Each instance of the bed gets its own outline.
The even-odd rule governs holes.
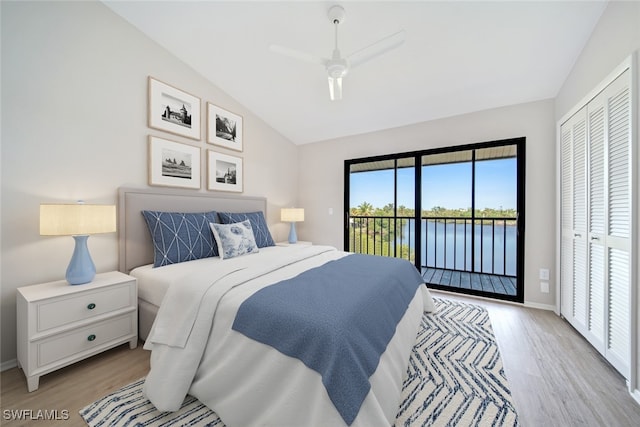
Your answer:
[[[424,311],[433,310],[433,302],[424,284],[399,285],[395,282],[416,282],[410,269],[393,259],[350,254],[325,246],[263,246],[249,254],[233,257],[209,257],[153,268],[158,258],[142,211],[258,213],[266,217],[267,201],[263,198],[151,189],[120,188],[119,193],[119,228],[120,270],[138,278],[140,338],[146,339],[145,348],[152,350],[150,372],[146,379],[145,394],[160,411],[178,410],[186,394],[192,395],[216,412],[228,427],[275,426],[390,426],[395,419],[410,353]],[[376,280],[383,270],[391,275],[382,282],[392,283],[386,293],[384,306],[376,306],[370,291],[366,290],[367,310],[360,302],[350,303],[351,294],[369,285],[359,284],[352,277],[367,277],[367,284]],[[338,334],[325,332],[340,329],[334,322],[345,312],[351,325]],[[296,308],[279,317],[281,304]],[[295,304],[281,300],[291,294],[298,295]],[[239,225],[230,221],[228,225],[216,227],[219,232]],[[388,316],[395,317],[394,323],[375,323]],[[350,277],[347,283],[339,282],[338,277]],[[395,304],[403,310],[386,310]],[[370,350],[371,346],[379,348],[378,354]]]

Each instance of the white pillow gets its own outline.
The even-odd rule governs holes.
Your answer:
[[[231,224],[224,224],[210,223],[210,227],[217,243],[218,252],[221,259],[231,258],[246,254],[254,253],[259,251],[258,247],[256,243],[251,224],[249,220]]]

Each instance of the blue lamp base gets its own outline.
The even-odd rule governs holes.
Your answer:
[[[74,235],[75,245],[74,251],[68,267],[67,269],[65,278],[70,285],[78,285],[91,282],[95,276],[96,272],[95,266],[89,253],[87,243],[88,235]]]
[[[289,234],[288,241],[290,244],[294,244],[297,243],[297,237],[295,225],[295,222],[291,222],[290,232]]]

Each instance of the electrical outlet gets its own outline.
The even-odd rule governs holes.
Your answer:
[[[543,293],[549,293],[549,282],[545,281],[541,281],[540,284],[542,294]]]
[[[539,279],[541,280],[548,281],[549,279],[549,273],[550,275],[549,269],[541,268],[539,271]]]

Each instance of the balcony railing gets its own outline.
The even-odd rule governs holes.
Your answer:
[[[504,275],[516,277],[516,246],[517,234],[516,219],[504,217],[480,218],[440,217],[421,217],[421,258],[420,265],[424,268],[437,268],[451,270]],[[350,216],[349,233],[349,251],[363,253],[403,258],[415,262],[415,220],[411,218],[404,218],[389,216]]]
[[[349,233],[349,252],[388,256],[403,258],[413,262],[415,251],[415,243],[413,237],[415,233],[415,220],[412,218],[402,218],[390,216],[350,216]]]

